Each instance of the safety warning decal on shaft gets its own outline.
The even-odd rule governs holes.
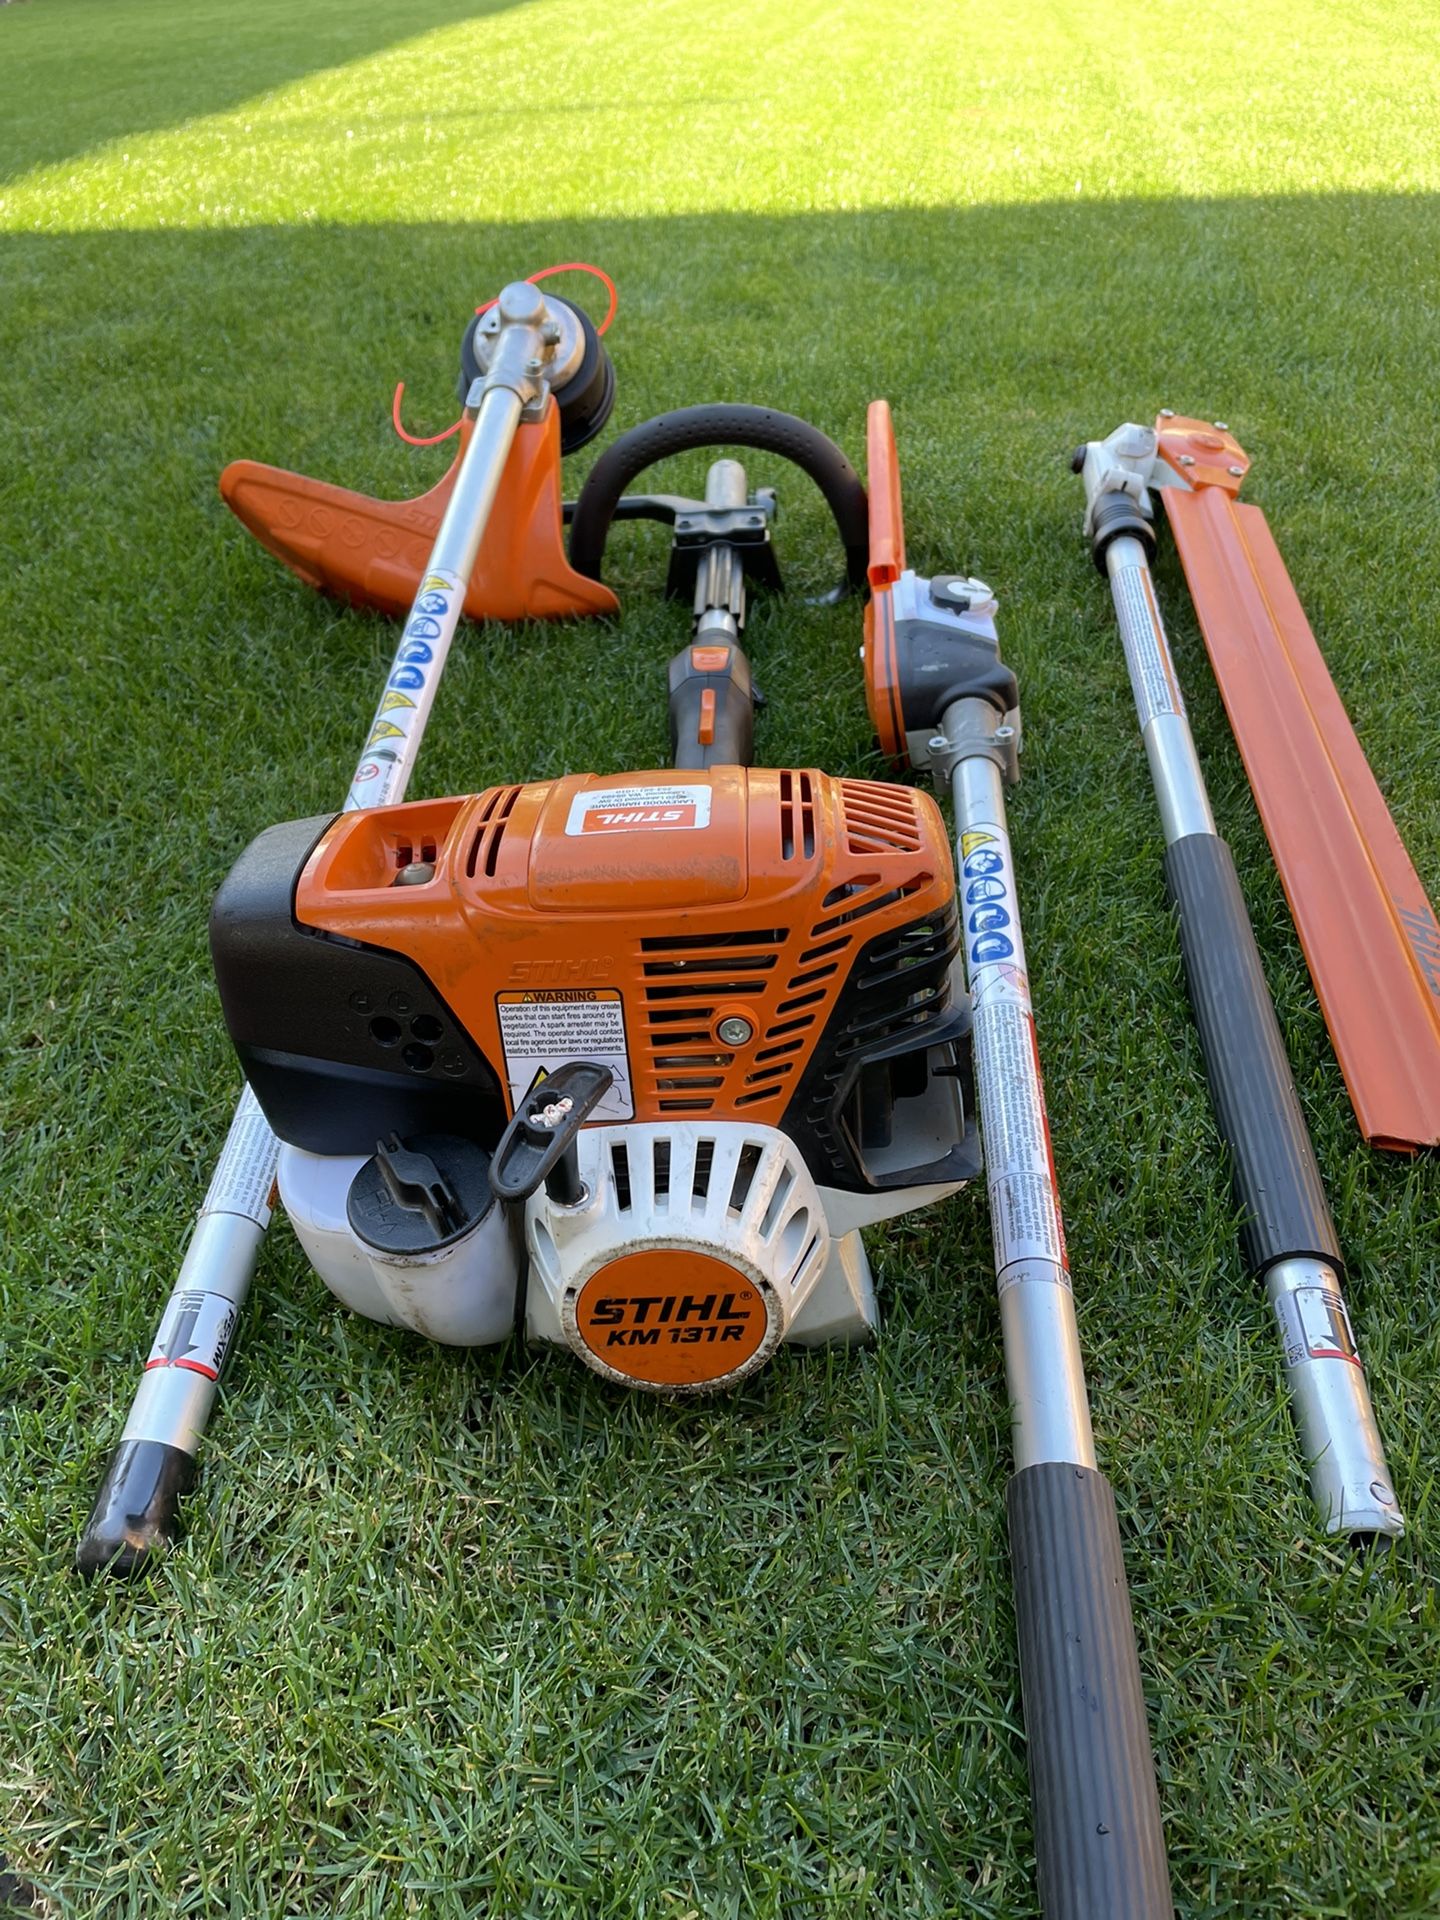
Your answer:
[[[1276,1293],[1274,1306],[1285,1351],[1285,1366],[1293,1368],[1309,1360],[1336,1359],[1360,1366],[1346,1306],[1342,1297],[1332,1290],[1316,1286]]]
[[[170,1298],[145,1367],[146,1372],[169,1366],[198,1374],[215,1382],[220,1376],[238,1315],[234,1301],[214,1292],[176,1290]]]
[[[974,1042],[981,1124],[987,1168],[997,1275],[1001,1292],[1010,1284],[1006,1271],[1023,1262],[1042,1261],[1054,1269],[1054,1277],[1068,1285],[1068,1265],[1032,1018],[1028,1009],[1011,1001],[993,1000],[975,1008]]]
[[[710,819],[711,790],[708,784],[625,786],[585,791],[573,798],[565,827],[566,836],[574,837],[616,832],[687,830],[707,827]]]
[[[1185,708],[1176,678],[1148,568],[1118,567],[1112,576],[1112,589],[1141,729],[1162,714],[1184,715]]]
[[[621,993],[612,989],[537,989],[497,995],[497,1009],[512,1110],[551,1072],[570,1061],[585,1060],[610,1068],[615,1080],[593,1113],[594,1121],[626,1120],[635,1116]]]
[[[269,1224],[279,1145],[250,1087],[243,1091],[201,1210],[202,1214],[230,1213],[250,1220],[263,1229]]]

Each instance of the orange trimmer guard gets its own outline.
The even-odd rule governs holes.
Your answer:
[[[262,545],[310,586],[354,604],[402,616],[412,606],[474,422],[463,422],[456,461],[434,489],[410,501],[388,502],[248,459],[230,463],[220,477],[221,498]],[[553,403],[539,422],[520,424],[466,594],[464,613],[472,618],[511,621],[608,614],[618,611],[616,596],[600,582],[574,572],[565,556],[562,529],[559,416]]]
[[[1238,443],[1206,422],[1159,417],[1160,456],[1188,481],[1189,490],[1165,486],[1161,491],[1208,652],[1362,1133],[1373,1146],[1404,1152],[1440,1144],[1440,928],[1342,704],[1262,511],[1235,499],[1248,462]]]

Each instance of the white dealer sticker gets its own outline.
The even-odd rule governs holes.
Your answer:
[[[621,993],[613,989],[538,990],[497,995],[497,1009],[512,1107],[516,1110],[534,1087],[557,1068],[575,1059],[610,1067],[615,1081],[592,1114],[593,1121],[627,1120],[635,1117]]]
[[[703,828],[709,824],[711,793],[708,783],[620,787],[582,792],[572,800],[565,830],[567,836],[576,837],[608,832],[658,830],[681,830]]]

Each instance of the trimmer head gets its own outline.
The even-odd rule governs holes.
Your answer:
[[[619,605],[611,590],[572,567],[565,553],[560,465],[562,457],[592,439],[608,420],[615,396],[615,369],[595,327],[581,308],[550,295],[546,300],[547,323],[555,336],[542,399],[524,412],[465,595],[464,612],[471,619],[545,619],[612,614]],[[355,605],[399,616],[414,601],[475,425],[472,401],[485,377],[503,323],[494,302],[467,325],[461,346],[459,447],[449,471],[427,494],[393,503],[255,461],[232,461],[219,478],[221,497],[254,537],[307,585]]]

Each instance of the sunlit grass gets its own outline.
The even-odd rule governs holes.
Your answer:
[[[1229,0],[1123,8],[1108,0],[1030,0],[1021,6],[946,0],[922,8],[867,0],[746,1],[726,11],[723,30],[700,31],[690,0],[629,0],[589,9],[567,0],[422,0],[405,8],[363,0],[346,9],[263,0],[234,12],[161,0],[40,0],[0,23],[0,57],[21,82],[0,155],[16,178],[0,190],[0,225],[23,229],[230,226],[273,222],[573,218],[729,209],[802,211],[1357,188],[1410,192],[1440,185],[1436,51],[1440,19],[1427,0],[1367,9],[1311,0],[1252,6]],[[941,281],[963,287],[964,262],[949,262]],[[33,150],[62,157],[27,171]]]

